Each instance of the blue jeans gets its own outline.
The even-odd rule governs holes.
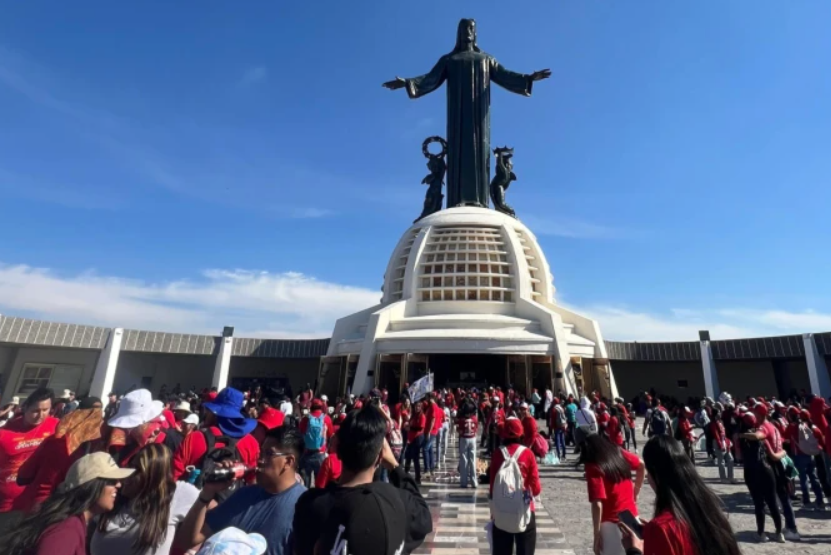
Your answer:
[[[557,455],[560,460],[565,460],[566,456],[566,452],[565,435],[566,430],[562,428],[554,430],[554,443],[555,451]]]
[[[443,464],[443,462],[446,457],[446,453],[448,434],[448,430],[445,426],[439,429],[439,433],[436,437],[435,455],[435,460],[436,464]]]
[[[799,473],[799,477],[803,498],[802,502],[804,507],[809,505],[810,501],[808,482],[810,481],[811,488],[816,496],[816,501],[817,505],[822,505],[824,501],[822,489],[816,474],[816,468],[813,457],[803,454],[799,454],[794,457],[794,463]]]
[[[422,448],[424,460],[424,468],[425,472],[432,472],[435,467],[434,453],[433,449],[436,436],[426,434]]]
[[[312,481],[312,473],[317,476],[325,459],[325,453],[309,453],[307,452],[301,457],[300,466],[301,477],[303,478],[306,487],[310,488]]]
[[[476,437],[472,438],[459,438],[459,462],[460,484],[461,488],[467,488],[469,481],[475,489],[478,485],[477,466],[477,456]]]

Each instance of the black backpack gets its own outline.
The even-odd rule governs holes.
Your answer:
[[[206,442],[207,449],[201,465],[201,472],[194,483],[195,486],[201,489],[204,484],[206,475],[218,467],[220,462],[229,460],[236,461],[241,461],[242,459],[237,447],[238,439],[225,436],[216,436],[209,430],[203,430],[201,432]],[[227,489],[217,495],[217,502],[223,501],[229,497],[236,491],[245,485],[243,480],[235,480],[233,484]],[[215,446],[220,443],[225,445],[221,447]]]

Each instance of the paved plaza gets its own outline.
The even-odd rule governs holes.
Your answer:
[[[474,489],[459,488],[457,450],[453,441],[444,465],[431,482],[424,481],[422,490],[430,506],[434,529],[419,549],[415,551],[415,555],[485,555],[490,553],[484,527],[489,518],[487,485]],[[540,468],[542,487],[542,507],[537,507],[537,555],[592,555],[591,518],[582,469],[576,470],[572,460],[563,465]],[[802,510],[796,505],[797,522],[803,541],[782,545],[774,543],[759,544],[754,541],[755,521],[752,502],[744,484],[726,485],[719,483],[717,467],[705,464],[702,458],[698,467],[706,482],[714,489],[725,504],[731,522],[739,540],[743,553],[755,555],[781,554],[784,547],[791,554],[828,555],[831,551],[831,510],[823,513]],[[651,519],[655,495],[645,482],[638,504],[642,517]],[[742,468],[736,467],[736,478],[742,479]],[[768,518],[766,531],[772,531],[772,521]]]

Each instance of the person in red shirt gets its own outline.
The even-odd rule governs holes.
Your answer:
[[[478,430],[478,421],[475,402],[467,398],[460,407],[456,422],[459,439],[459,459],[460,487],[467,489],[469,482],[475,489],[478,485],[477,460],[476,434]]]
[[[318,474],[324,461],[328,443],[334,433],[334,427],[330,417],[324,412],[325,406],[321,399],[313,399],[310,404],[311,409],[309,413],[303,417],[298,427],[300,432],[304,437],[305,451],[300,461],[299,469],[307,488],[311,486],[311,473]]]
[[[506,418],[505,411],[503,410],[503,406],[498,397],[493,400],[490,417],[488,421],[489,435],[488,453],[491,454],[495,451],[498,445],[499,441]]]
[[[734,477],[734,460],[731,452],[732,448],[732,442],[727,436],[725,427],[722,419],[722,415],[720,411],[714,409],[709,426],[712,439],[714,452],[718,465],[720,478],[723,483],[737,483]]]
[[[14,502],[12,509],[30,513],[37,509],[42,502],[46,500],[64,479],[70,466],[83,455],[103,449],[103,444],[100,440],[103,421],[102,403],[98,398],[90,397],[80,401],[78,409],[63,417],[58,424],[54,435],[47,438],[27,461],[20,467],[17,478],[17,483],[26,488]]]
[[[695,464],[694,447],[695,441],[695,437],[691,420],[693,413],[687,406],[679,410],[677,422],[677,428],[675,432],[675,439],[681,442],[691,461]]]
[[[83,456],[69,468],[66,478],[61,484],[55,494],[45,501],[38,511],[28,516],[16,527],[0,536],[3,553],[7,555],[87,555],[87,529],[93,519],[113,510],[122,481],[134,473],[134,469],[123,469],[118,467],[113,459],[106,453],[99,452]]]
[[[523,436],[522,443],[526,448],[531,448],[538,432],[538,429],[536,421],[529,413],[529,408],[527,403],[521,403],[519,410],[520,421],[523,427]]]
[[[423,448],[425,470],[425,474],[429,480],[437,465],[437,458],[435,455],[436,442],[445,416],[443,411],[430,394],[424,401],[424,411],[426,418],[425,434]]]
[[[600,402],[596,404],[596,416],[599,433],[605,433],[606,428],[611,418],[607,407],[604,403]]]
[[[541,491],[541,486],[536,459],[532,451],[521,445],[524,430],[520,421],[516,419],[507,420],[504,426],[502,447],[494,452],[490,467],[490,494],[493,498],[493,489],[497,474],[508,457],[512,457],[521,448],[522,452],[516,457],[523,479],[523,488],[532,498],[538,496]],[[530,504],[532,515],[525,531],[518,533],[511,533],[501,530],[495,524],[492,529],[493,547],[492,555],[510,555],[513,551],[514,544],[517,544],[517,554],[533,553],[536,541],[536,533],[535,508],[533,498]]]
[[[605,429],[606,436],[616,445],[623,448],[624,442],[624,428],[627,424],[622,424],[623,420],[616,406],[614,406],[609,409],[609,419]]]
[[[331,483],[336,483],[340,477],[342,472],[342,463],[337,454],[337,436],[334,436],[330,444],[329,451],[322,465],[319,473],[315,475],[315,488],[321,489],[326,487]]]
[[[809,481],[816,498],[816,506],[820,511],[825,509],[823,492],[820,482],[817,477],[816,467],[814,459],[815,455],[822,453],[825,439],[819,428],[813,425],[811,413],[807,410],[803,409],[800,413],[798,418],[789,426],[788,431],[790,438],[790,446],[794,463],[798,471],[802,495],[802,503],[805,508],[810,506],[810,498],[808,486]]]
[[[24,491],[24,487],[17,483],[18,471],[35,452],[45,439],[53,435],[59,422],[57,418],[48,416],[52,410],[53,390],[46,388],[39,388],[32,392],[22,404],[22,415],[11,420],[0,431],[0,532],[10,528],[23,515],[18,511],[13,511],[13,506],[16,500]]]
[[[146,389],[139,389],[126,394],[122,399],[115,415],[108,422],[109,427],[116,429],[124,439],[119,445],[110,447],[110,453],[120,466],[127,467],[132,457],[145,445],[151,443],[161,443],[165,445],[174,453],[182,443],[183,437],[177,430],[170,428],[162,415],[164,404],[158,400],[153,400],[150,391]]]
[[[648,472],[649,482],[656,495],[654,518],[643,526],[643,539],[639,539],[623,522],[618,524],[623,535],[623,544],[628,554],[659,555],[741,555],[740,550],[720,499],[704,482],[687,456],[680,443],[664,435],[657,435],[648,442],[643,451],[645,465]]]
[[[645,469],[644,464],[637,455],[624,450],[613,443],[603,434],[590,434],[581,448],[580,462],[584,464],[594,532],[594,549],[596,554],[609,553],[618,553],[622,535],[617,527],[618,515],[624,511],[629,511],[637,517],[638,511],[636,502],[644,479]],[[636,475],[634,486],[632,480],[633,471]]]
[[[405,453],[405,473],[409,473],[410,466],[413,462],[415,466],[415,480],[419,485],[421,482],[421,472],[420,459],[424,442],[424,433],[426,425],[426,417],[424,413],[422,403],[415,403],[413,406],[413,413],[409,420],[407,436],[408,436],[408,447]]]
[[[257,425],[257,421],[243,417],[241,412],[244,401],[242,392],[232,388],[224,388],[217,396],[214,402],[204,403],[205,413],[205,428],[201,431],[189,434],[174,452],[173,459],[173,473],[174,481],[184,477],[188,466],[200,469],[208,450],[207,434],[211,434],[216,438],[226,437],[237,440],[235,448],[242,463],[251,468],[256,467],[260,451],[260,445],[251,433]],[[252,484],[257,480],[254,471],[245,476],[246,483]],[[222,441],[215,441],[215,449],[227,445]]]
[[[262,410],[257,421],[257,425],[251,435],[257,440],[259,445],[262,445],[269,431],[284,425],[285,415],[282,411],[269,406]]]

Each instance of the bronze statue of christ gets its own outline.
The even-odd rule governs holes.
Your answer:
[[[465,205],[489,207],[490,157],[490,86],[493,82],[514,93],[530,96],[534,82],[550,77],[551,73],[548,69],[528,74],[520,74],[503,68],[493,57],[479,49],[476,43],[475,20],[463,19],[459,22],[455,47],[452,52],[442,56],[430,72],[422,76],[404,79],[399,77],[382,85],[392,90],[405,87],[410,98],[416,98],[431,93],[447,81],[447,208]]]

